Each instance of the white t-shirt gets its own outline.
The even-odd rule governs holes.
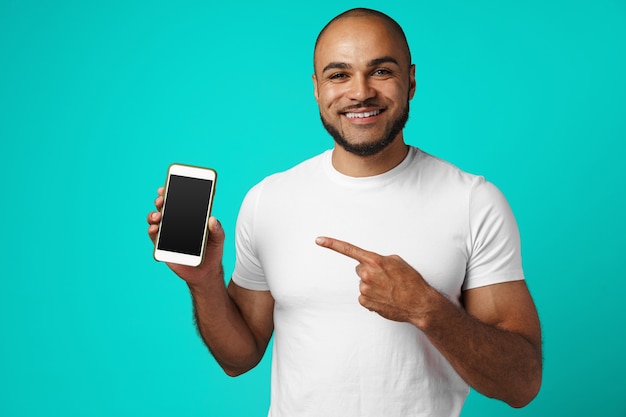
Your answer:
[[[250,190],[242,205],[237,224],[236,243],[237,257],[233,280],[243,288],[270,291],[275,300],[270,417],[363,417],[458,416],[470,388],[419,329],[408,323],[393,322],[365,309],[358,303],[359,279],[355,271],[356,261],[315,244],[316,236],[334,237],[382,255],[397,254],[419,271],[427,282],[459,305],[462,290],[503,282],[523,279],[518,228],[508,204],[497,188],[480,177],[465,173],[452,165],[412,147],[401,165],[381,175],[363,178],[348,177],[333,169],[330,150],[285,172],[270,176]]]

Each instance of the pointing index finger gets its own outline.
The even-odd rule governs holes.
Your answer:
[[[318,237],[315,241],[317,245],[330,249],[336,252],[351,258],[361,263],[367,263],[372,262],[374,257],[377,256],[375,253],[367,251],[355,245],[336,239],[328,237]]]

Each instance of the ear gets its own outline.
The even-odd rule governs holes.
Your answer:
[[[319,102],[318,84],[317,79],[315,73],[314,75],[313,73],[312,78],[314,89],[314,96],[317,102],[318,100]]]
[[[413,99],[416,90],[415,69],[415,64],[412,64],[410,68],[409,79],[409,100]]]

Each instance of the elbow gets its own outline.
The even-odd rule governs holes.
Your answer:
[[[244,374],[256,367],[260,362],[263,357],[264,351],[260,351],[250,351],[246,353],[238,352],[238,354],[229,356],[228,357],[215,355],[211,350],[213,357],[226,375],[234,378]]]
[[[521,397],[517,399],[507,402],[507,404],[511,407],[516,409],[520,409],[526,407],[536,396],[536,394],[526,397]]]
[[[526,406],[535,399],[538,394],[540,390],[542,379],[541,370],[534,377],[530,378],[524,386],[517,390],[516,394],[507,400],[506,399],[506,403],[513,408],[519,409]]]
[[[222,364],[220,364],[225,374],[230,377],[237,377],[246,373],[252,369],[255,367],[253,366],[247,366],[241,367],[229,366]]]
[[[218,362],[222,369],[226,375],[234,378],[244,374],[256,367],[256,365],[260,362],[260,358],[254,358],[237,364],[231,363]]]
[[[239,376],[247,372],[248,371],[243,370],[227,369],[223,369],[226,375],[234,378]]]
[[[526,406],[535,398],[536,394],[526,397],[521,397],[517,399],[507,402],[508,405],[513,408],[520,409]]]
[[[520,409],[526,406],[535,399],[539,392],[539,388],[528,391],[530,392],[526,396],[519,398],[517,401],[509,403],[510,406],[514,408]]]

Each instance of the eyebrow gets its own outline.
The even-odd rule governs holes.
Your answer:
[[[392,63],[399,66],[398,61],[394,58],[390,56],[383,56],[385,57],[376,58],[368,62],[368,67],[372,67],[380,65],[386,63]],[[330,62],[322,71],[322,73],[332,69],[349,69],[352,67],[350,64],[342,62]]]
[[[352,67],[349,64],[340,62],[331,62],[322,70],[322,74],[323,73],[329,70],[336,69],[349,69]]]
[[[394,58],[390,56],[384,56],[386,57],[376,58],[369,62],[369,66],[375,66],[386,63],[392,63],[398,66],[400,66],[399,65],[398,61]]]

